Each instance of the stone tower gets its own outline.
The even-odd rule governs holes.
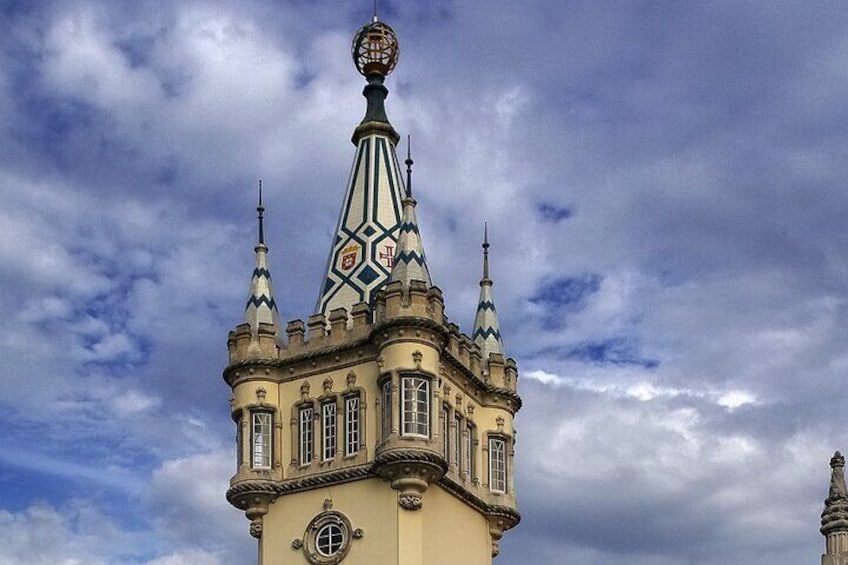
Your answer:
[[[445,318],[443,293],[431,283],[411,190],[411,156],[407,155],[406,183],[401,175],[396,154],[397,134],[385,115],[386,79],[397,61],[397,42],[393,30],[376,18],[357,32],[352,50],[357,69],[366,77],[367,114],[353,134],[356,153],[315,314],[306,321],[294,320],[280,327],[266,256],[261,199],[256,263],[243,322],[228,337],[229,362],[223,377],[232,390],[231,415],[237,428],[237,468],[226,497],[250,520],[250,534],[258,539],[260,564],[428,565],[441,563],[490,564],[504,532],[519,522],[514,492],[514,416],[521,406],[515,361],[504,357],[488,271],[488,239],[484,239],[484,269],[473,339]]]

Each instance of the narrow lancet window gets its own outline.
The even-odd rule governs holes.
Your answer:
[[[357,454],[359,450],[360,440],[360,399],[358,395],[353,395],[345,397],[345,456],[351,456]]]
[[[311,406],[303,407],[299,410],[299,447],[300,457],[299,459],[300,465],[308,465],[312,462],[313,446],[313,409]]]
[[[489,482],[490,490],[497,492],[505,493],[507,481],[506,458],[506,441],[502,438],[489,438]]]
[[[268,412],[252,412],[251,449],[252,450],[251,459],[252,467],[256,469],[267,469],[271,467],[271,452],[272,414]]]
[[[335,401],[322,403],[322,434],[323,450],[322,458],[324,461],[331,460],[335,457],[336,445],[336,405]]]

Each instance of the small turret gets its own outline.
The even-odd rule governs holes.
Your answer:
[[[412,196],[411,169],[413,162],[411,158],[410,142],[408,137],[408,149],[406,162],[407,168],[407,179],[406,194],[403,200],[403,217],[400,227],[397,250],[394,258],[390,282],[400,281],[407,288],[412,280],[424,282],[428,287],[432,285],[421,240],[415,212],[416,202]]]
[[[251,280],[248,298],[246,303],[242,327],[248,325],[251,338],[251,346],[259,347],[263,351],[272,345],[281,333],[279,314],[274,298],[271,277],[267,262],[268,248],[264,240],[264,213],[265,209],[262,202],[262,188],[260,180],[259,191],[259,203],[257,207],[258,219],[258,241],[255,247],[256,261]]]
[[[843,565],[848,562],[848,490],[846,486],[844,473],[845,461],[844,457],[837,451],[830,460],[831,472],[831,479],[828,496],[825,501],[825,506],[821,516],[821,533],[826,537],[826,552],[822,557],[822,565]]]
[[[488,362],[489,354],[503,354],[503,343],[492,291],[493,282],[489,277],[488,249],[489,249],[487,224],[484,224],[483,261],[483,276],[480,282],[480,292],[473,334],[473,342],[479,346],[484,363]]]

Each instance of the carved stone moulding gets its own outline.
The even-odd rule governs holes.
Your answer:
[[[423,494],[431,483],[437,482],[446,474],[447,466],[443,458],[438,454],[427,451],[408,448],[395,448],[383,452],[377,455],[374,462],[374,469],[380,477],[391,483],[392,488],[399,491],[398,503],[402,508],[412,511],[419,510],[423,505]]]

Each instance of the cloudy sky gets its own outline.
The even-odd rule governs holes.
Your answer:
[[[817,528],[833,449],[848,449],[848,323],[848,103],[848,6],[843,2],[755,2],[382,0],[380,12],[401,38],[401,61],[389,81],[388,115],[401,134],[412,134],[418,215],[434,281],[444,290],[449,316],[468,331],[476,301],[482,221],[489,221],[496,297],[508,351],[521,369],[517,486],[523,522],[503,541],[500,565],[530,562],[573,565],[816,564],[824,544]],[[363,82],[349,59],[350,38],[370,14],[370,1],[0,1],[0,433],[0,565],[217,565],[254,562],[255,548],[244,518],[223,499],[234,465],[228,389],[222,380],[228,330],[240,321],[253,261],[256,180],[265,181],[271,268],[283,319],[304,318],[312,313],[352,157],[351,132],[364,113]]]

